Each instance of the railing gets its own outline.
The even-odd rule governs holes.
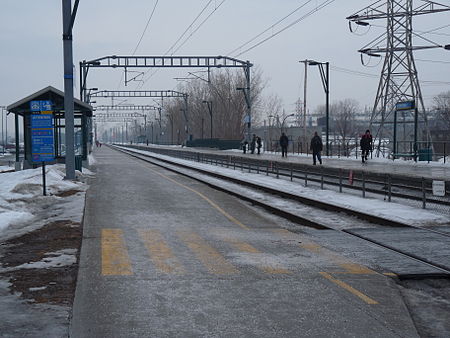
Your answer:
[[[416,152],[413,141],[399,141],[396,148],[397,150],[395,156],[392,152],[392,143],[388,142],[375,143],[371,152],[371,158],[388,158],[393,160],[403,158],[430,162],[435,161],[440,161],[446,164],[449,160],[450,154],[450,142],[417,142]],[[347,142],[341,142],[331,141],[329,144],[329,156],[341,158],[360,158],[361,153],[359,141],[352,140]],[[288,153],[312,155],[309,142],[305,143],[300,141],[289,141]],[[281,153],[281,148],[279,145],[279,141],[274,139],[269,141],[265,146],[265,150],[270,152]],[[324,151],[321,153],[324,154],[326,146],[323,145]]]
[[[353,195],[382,199],[388,202],[395,202],[416,207],[426,208],[450,215],[450,181],[445,181],[445,196],[440,197],[433,195],[433,180],[422,178],[414,179],[410,177],[404,177],[397,175],[372,173],[362,170],[353,170],[316,167],[309,165],[279,162],[228,155],[209,154],[204,152],[186,151],[174,149],[152,148],[133,146],[136,148],[160,154],[197,162],[224,167],[250,173],[262,174],[300,183],[304,186],[310,186],[322,189],[334,190],[341,193],[345,192]]]

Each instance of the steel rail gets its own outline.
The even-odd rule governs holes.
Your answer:
[[[277,215],[302,225],[318,229],[326,229],[341,232],[371,243],[382,248],[430,267],[441,272],[440,274],[430,274],[434,277],[440,276],[450,278],[450,267],[437,263],[433,262],[426,258],[421,257],[415,254],[408,253],[403,250],[394,247],[369,238],[347,229],[336,229],[324,224],[299,216],[252,198],[224,188],[209,182],[172,168],[167,166],[168,165],[179,167],[192,170],[215,177],[218,177],[225,181],[229,181],[243,183],[241,180],[237,180],[232,178],[185,165],[154,157],[149,154],[140,154],[128,149],[127,150],[116,147],[113,148],[137,159],[147,162],[165,169],[201,182],[213,188],[235,196],[251,203],[262,207]],[[398,224],[402,227],[409,227],[418,230],[427,231],[450,238],[450,234],[434,231],[431,229],[422,228],[402,223]],[[256,186],[248,182],[246,185],[252,186],[256,189],[272,193],[277,190],[265,187]],[[420,276],[423,278],[424,274],[419,274],[413,275],[409,274],[399,276],[400,279],[413,278]],[[335,206],[338,212],[346,212],[346,209]],[[282,192],[279,196],[287,198],[290,194]],[[385,219],[382,219],[383,224],[376,223],[381,226],[385,225]],[[317,205],[308,204],[309,206],[317,208]]]

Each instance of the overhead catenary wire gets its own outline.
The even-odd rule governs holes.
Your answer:
[[[170,53],[170,57],[183,46],[206,22],[221,6],[226,0],[222,0],[214,9],[195,29],[195,30],[190,33],[178,48],[174,49],[177,44],[181,41],[186,34],[195,24],[209,7],[213,0],[210,0],[201,10],[191,23],[180,36],[164,54],[163,57]],[[159,69],[156,69],[146,78],[139,84],[139,88],[142,88],[145,83],[153,76],[154,76]],[[145,75],[151,70],[147,70],[144,74]]]
[[[145,34],[152,19],[154,15],[156,8],[158,4],[159,0],[156,0],[155,4],[150,15],[149,19],[148,19],[145,27],[135,48],[132,54],[132,55],[136,55],[135,54],[139,47]]]
[[[147,21],[144,29],[141,35],[137,44],[132,53],[134,56],[137,51],[149,26],[149,25],[153,18],[158,4],[160,0],[156,0],[150,15]],[[124,78],[124,74],[122,71],[121,76],[121,77],[117,86],[117,89],[119,89]]]
[[[273,29],[276,26],[281,23],[288,18],[304,7],[308,4],[314,0],[309,0],[304,3],[298,7],[276,22],[263,31],[252,38],[233,50],[227,53],[227,55],[233,55],[233,54],[252,42],[268,31]]]
[[[278,35],[307,18],[312,15],[329,5],[336,1],[337,0],[326,0],[307,13],[288,25],[274,33],[257,43],[253,45],[236,55],[236,57],[238,57],[250,51],[268,41]]]

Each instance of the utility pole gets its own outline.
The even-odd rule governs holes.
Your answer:
[[[62,0],[63,32],[63,43],[64,65],[64,113],[65,123],[66,153],[65,157],[66,173],[66,179],[73,180],[75,179],[75,160],[74,137],[74,104],[73,81],[73,61],[72,38],[72,30],[77,11],[79,0],[75,0],[75,4],[72,12],[72,4],[71,0]]]
[[[306,127],[306,123],[307,99],[307,79],[308,65],[308,61],[307,59],[299,62],[304,63],[305,67],[304,76],[304,90],[303,109],[303,118],[304,136],[303,140],[304,138],[305,153],[306,151],[307,142]]]
[[[389,137],[392,141],[393,127],[393,115],[397,103],[403,101],[414,101],[421,113],[426,126],[428,139],[431,139],[427,123],[427,118],[414,58],[413,51],[434,48],[442,48],[450,51],[450,45],[442,45],[421,37],[418,33],[413,32],[412,20],[414,16],[450,11],[450,6],[431,1],[423,1],[415,7],[413,0],[388,0],[380,6],[379,1],[346,18],[350,21],[361,26],[370,26],[369,20],[375,20],[386,19],[386,33],[358,51],[370,57],[385,57],[374,105],[370,121],[370,128],[375,124],[378,129],[375,135],[378,140],[378,147],[380,147],[382,138]],[[416,38],[421,38],[433,45],[413,45],[413,34]]]

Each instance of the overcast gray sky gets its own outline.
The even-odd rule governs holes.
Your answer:
[[[154,8],[154,14],[135,55],[164,55],[210,1],[209,6],[176,47],[189,38],[173,55],[226,55],[250,61],[260,68],[268,82],[266,94],[277,94],[282,98],[286,112],[292,111],[297,98],[303,96],[303,65],[297,62],[306,58],[331,62],[331,101],[352,98],[360,102],[362,106],[373,104],[382,64],[376,59],[369,68],[362,65],[357,50],[383,32],[383,27],[360,28],[356,35],[350,32],[345,17],[374,2],[365,0],[336,0],[324,8],[259,46],[239,55],[248,48],[300,18],[326,0],[246,0],[159,0],[155,8],[156,0],[81,0],[74,30],[74,62],[78,76],[78,62],[108,55],[132,55]],[[0,27],[0,105],[8,105],[48,85],[63,89],[62,29],[61,0],[1,0]],[[420,80],[433,81],[422,86],[425,102],[429,105],[433,96],[450,88],[450,51],[436,50],[416,52],[416,59],[423,60],[443,61],[448,63],[417,61]],[[88,77],[89,86],[101,89],[135,89],[138,83],[130,83],[126,88],[121,82],[122,74],[120,70],[93,70]],[[172,78],[187,75],[188,69],[164,70],[159,71],[144,84],[143,89],[154,90],[174,89],[178,83]],[[311,111],[318,105],[324,103],[324,94],[317,69],[310,67],[308,86],[308,106]],[[427,31],[450,24],[450,12],[419,17],[415,22],[416,31]],[[301,5],[309,3],[290,17],[238,51],[233,50],[265,30]],[[441,44],[450,44],[450,26],[425,36]],[[372,77],[362,76],[342,72],[334,66],[376,75]],[[75,90],[78,94],[79,84],[77,77]],[[383,26],[385,21],[378,21],[377,25]],[[450,1],[439,1],[450,5]]]

